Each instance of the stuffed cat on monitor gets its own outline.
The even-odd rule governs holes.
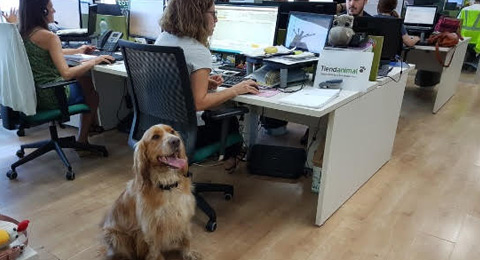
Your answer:
[[[329,33],[328,40],[329,45],[337,47],[344,47],[348,46],[351,40],[355,33],[352,28],[353,27],[354,17],[347,14],[337,16],[335,14],[332,26]]]

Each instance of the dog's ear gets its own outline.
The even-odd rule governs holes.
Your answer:
[[[139,182],[140,180],[142,184],[142,186],[151,186],[152,184],[150,178],[150,174],[148,169],[150,168],[150,163],[147,156],[147,151],[145,141],[141,140],[136,144],[134,154],[134,162],[133,167],[135,175],[135,176]]]

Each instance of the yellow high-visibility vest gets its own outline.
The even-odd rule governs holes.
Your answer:
[[[480,10],[468,10],[462,9],[459,18],[463,20],[461,31],[461,35],[464,37],[471,37],[470,44],[475,44],[475,51],[480,54]]]

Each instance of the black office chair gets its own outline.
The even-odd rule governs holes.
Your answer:
[[[1,103],[2,122],[4,127],[10,130],[19,129],[17,133],[20,137],[24,135],[24,129],[40,125],[46,123],[50,123],[50,140],[21,145],[21,148],[15,153],[20,159],[11,165],[11,169],[6,174],[8,178],[12,180],[17,178],[16,168],[50,151],[55,150],[66,167],[67,167],[66,178],[72,181],[75,177],[72,167],[64,153],[62,148],[74,148],[82,150],[87,150],[100,153],[104,156],[108,156],[108,152],[104,146],[78,143],[73,136],[59,138],[58,135],[56,125],[69,121],[70,115],[82,113],[90,113],[89,107],[83,103],[68,105],[65,90],[65,86],[75,82],[76,81],[68,81],[42,85],[37,87],[44,88],[53,88],[59,105],[57,109],[42,110],[36,109],[35,114],[28,116],[9,107],[5,104]],[[20,36],[15,25],[9,24],[0,24],[0,32],[7,37],[0,37],[0,46],[11,46],[12,50],[6,49],[2,50],[4,55],[0,55],[0,65],[15,64],[15,66],[0,66],[0,75],[16,74],[15,78],[26,77],[30,77],[28,80],[31,84],[19,86],[4,85],[0,84],[0,94],[13,93],[12,88],[19,89],[23,92],[28,92],[36,87],[33,84],[33,76],[25,71],[30,71],[30,65]],[[34,95],[25,95],[19,99],[25,98],[27,103],[34,104]],[[38,148],[26,156],[25,155],[25,148]],[[11,73],[13,68],[16,73]]]
[[[480,58],[480,54],[475,52],[475,45],[473,44],[469,44],[467,47],[462,69],[466,71],[475,72],[478,68],[478,66]]]
[[[197,127],[197,120],[195,106],[188,73],[182,48],[139,44],[121,40],[120,45],[125,62],[134,106],[134,117],[129,138],[129,145],[133,147],[136,142],[140,140],[146,130],[157,124],[166,124],[171,126],[180,133],[185,145],[190,165],[195,159],[195,154],[199,150],[195,150]],[[216,228],[216,213],[199,194],[203,192],[223,192],[226,200],[232,199],[234,191],[233,186],[221,184],[201,183],[194,183],[195,189],[194,193],[198,207],[210,218],[205,228],[212,233]],[[248,109],[243,107],[229,109],[219,112],[209,111],[208,115],[210,120],[222,120],[222,133],[220,145],[210,146],[219,148],[219,152],[223,154],[227,145],[240,140],[227,135],[229,118],[247,113]]]

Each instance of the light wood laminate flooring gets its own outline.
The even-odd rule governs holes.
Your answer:
[[[480,260],[480,148],[480,88],[472,83],[472,75],[463,74],[457,94],[435,115],[431,113],[433,102],[432,90],[413,87],[411,78],[406,90],[391,160],[385,165],[321,227],[313,226],[317,196],[310,191],[311,176],[292,181],[249,175],[244,164],[232,175],[225,173],[222,166],[192,167],[195,180],[230,183],[236,187],[233,201],[224,201],[222,196],[213,194],[205,196],[218,213],[218,230],[212,234],[203,230],[207,218],[198,210],[193,222],[193,248],[203,254],[205,259],[232,260],[285,260],[289,259],[320,260],[371,260],[375,259],[422,260]],[[44,139],[48,134],[48,127],[26,130],[26,137],[18,138],[14,132],[0,128],[0,213],[32,221],[29,229],[31,246],[38,251],[41,259],[69,259],[74,260],[103,259],[99,236],[99,225],[106,210],[123,190],[126,182],[131,178],[132,151],[127,145],[127,135],[116,131],[109,131],[91,138],[92,143],[105,144],[111,153],[108,158],[97,157],[79,158],[74,151],[65,151],[76,172],[75,181],[66,181],[64,177],[65,169],[54,152],[18,168],[19,179],[11,181],[4,176],[10,164],[16,160],[15,153],[20,143]],[[291,125],[289,136],[285,142],[297,144],[304,131],[303,126]],[[180,259],[178,254],[170,253],[167,259]],[[74,129],[66,128],[60,133],[74,133]],[[264,138],[268,143],[273,138]]]

